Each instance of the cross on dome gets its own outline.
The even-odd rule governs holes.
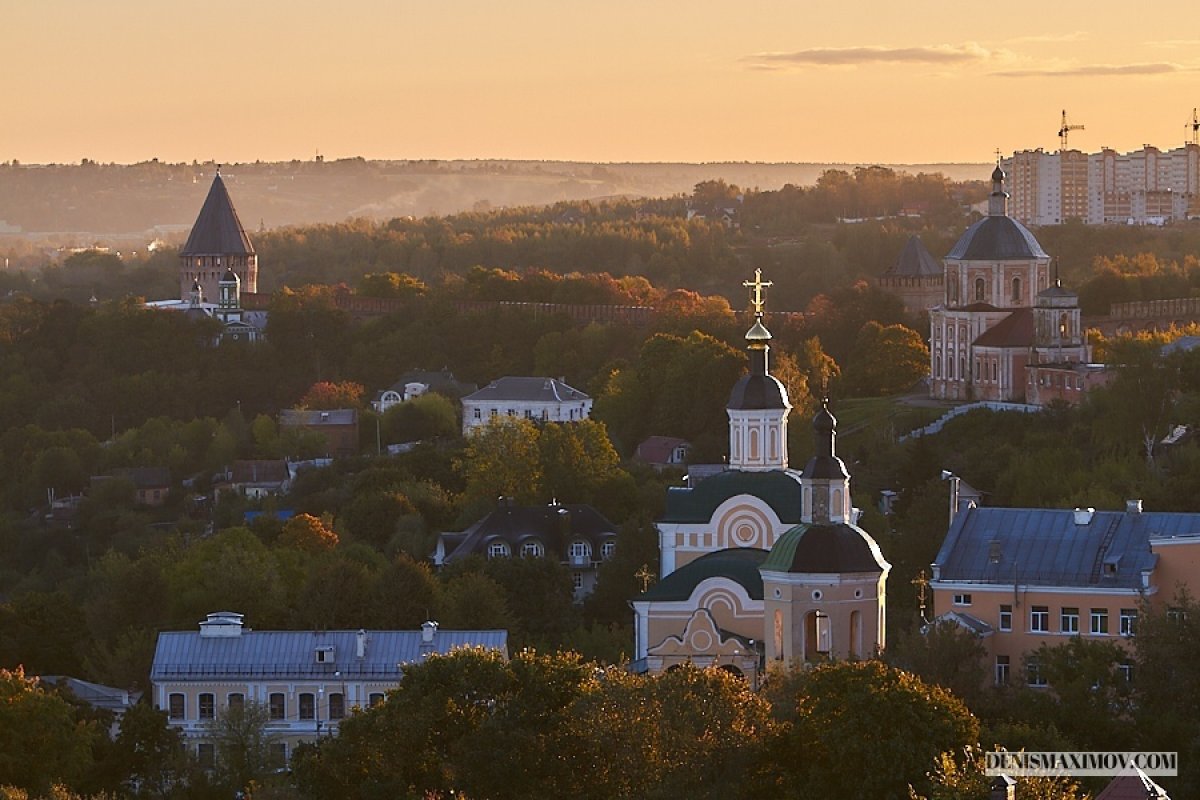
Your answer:
[[[761,274],[761,269],[755,269],[755,279],[753,282],[747,281],[742,282],[744,287],[753,289],[751,296],[751,300],[756,316],[762,316],[764,312],[765,299],[763,290],[774,285],[771,281],[762,281]]]

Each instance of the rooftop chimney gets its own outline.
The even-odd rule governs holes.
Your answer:
[[[1093,518],[1095,512],[1094,508],[1089,507],[1084,509],[1078,508],[1074,509],[1074,524],[1077,526],[1085,526],[1090,524]]]
[[[1126,513],[1142,513],[1142,499],[1131,499],[1126,501]]]
[[[433,621],[427,621],[421,624],[422,639],[421,640],[423,645],[432,645],[439,626],[437,622]]]
[[[360,629],[356,635],[356,656],[359,660],[365,658],[367,642],[367,636],[364,629]]]

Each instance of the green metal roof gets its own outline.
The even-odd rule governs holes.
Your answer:
[[[698,482],[694,487],[672,487],[668,490],[664,515],[659,521],[677,523],[708,522],[717,508],[730,498],[740,495],[751,495],[760,499],[770,507],[782,522],[795,523],[801,520],[801,507],[800,474],[792,470],[777,470],[762,472],[728,470]]]
[[[767,557],[767,551],[757,548],[731,548],[707,554],[676,570],[634,600],[641,601],[687,601],[697,586],[707,578],[724,577],[734,581],[743,587],[751,599],[763,600],[763,585],[759,567]]]
[[[762,571],[786,573],[827,573],[882,572],[887,565],[873,538],[859,527],[844,523],[829,524],[801,524],[787,531],[778,539],[761,566]]]

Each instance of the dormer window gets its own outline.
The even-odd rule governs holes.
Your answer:
[[[544,554],[544,548],[541,542],[536,540],[528,540],[521,545],[521,556],[524,558],[541,558]]]
[[[335,650],[333,646],[322,646],[315,649],[315,661],[320,664],[333,663]]]
[[[489,559],[500,558],[507,558],[510,554],[510,550],[508,544],[503,541],[493,541],[488,548],[488,555]]]

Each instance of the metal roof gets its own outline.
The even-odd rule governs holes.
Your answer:
[[[667,494],[665,510],[660,522],[708,522],[719,505],[732,498],[741,495],[750,495],[766,503],[783,523],[799,523],[801,515],[800,473],[790,470],[754,471],[727,470],[702,480],[692,487],[670,487]]]
[[[255,251],[237,215],[219,172],[214,178],[209,192],[184,247],[178,252],[182,256],[215,255],[254,255]]]
[[[502,401],[549,402],[571,402],[589,400],[589,396],[555,378],[506,376],[498,379],[483,388],[463,398],[463,402]]]
[[[496,509],[462,533],[442,534],[449,562],[474,554],[485,554],[490,542],[497,539],[504,540],[515,554],[527,540],[535,540],[541,543],[547,555],[566,559],[569,540],[584,539],[590,543],[597,558],[603,542],[615,538],[617,527],[592,506],[581,504],[530,506],[504,505]],[[459,543],[450,550],[456,537]]]
[[[1200,537],[1200,513],[1128,511],[1083,511],[1019,508],[968,508],[956,515],[934,564],[939,568],[939,580],[1008,584],[1138,589],[1142,586],[1141,573],[1154,567],[1157,557],[1150,549],[1151,538]]]
[[[764,571],[787,573],[880,573],[891,567],[883,557],[875,540],[861,528],[847,523],[801,524],[785,532],[776,542],[760,568]]]
[[[932,255],[924,245],[919,236],[914,235],[909,238],[898,259],[883,275],[890,277],[926,277],[943,275],[943,267]]]
[[[974,346],[985,347],[1030,347],[1033,343],[1035,330],[1032,310],[1028,308],[1019,308],[993,326],[984,331],[973,343]]]
[[[281,409],[280,414],[280,426],[317,426],[340,425],[354,425],[357,421],[357,409],[351,409],[311,410],[307,409]]]
[[[671,573],[634,600],[639,601],[687,601],[701,582],[710,578],[723,577],[734,581],[745,589],[751,600],[763,600],[763,584],[759,567],[767,557],[768,551],[757,548],[732,548],[705,554]]]
[[[430,645],[422,647],[422,631],[366,631],[365,657],[357,658],[358,631],[256,631],[244,629],[237,635],[203,636],[197,631],[159,633],[150,679],[155,682],[196,679],[243,678],[273,679],[333,677],[338,674],[347,679],[376,678],[399,678],[402,665],[418,661],[427,654],[445,654],[456,648],[479,646],[507,653],[507,630],[465,631],[437,630]],[[331,659],[321,664],[316,661],[316,651],[333,647]]]
[[[947,255],[947,260],[1024,260],[1049,258],[1034,235],[1023,224],[1007,216],[995,215],[985,217],[970,226]]]

